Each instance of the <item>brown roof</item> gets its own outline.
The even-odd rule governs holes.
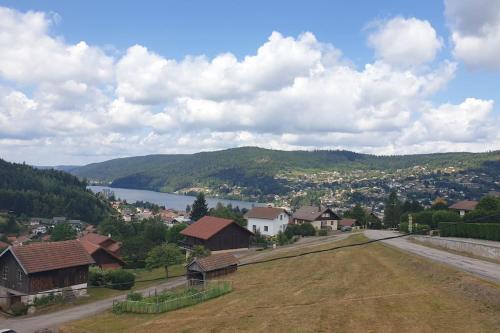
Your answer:
[[[121,265],[125,265],[125,263],[122,259],[122,258],[117,255],[112,251],[106,248],[96,244],[90,242],[82,238],[81,240],[80,238],[80,242],[89,255],[93,256],[92,255],[99,251],[103,251],[107,253],[118,261],[119,261]]]
[[[94,233],[89,233],[84,236],[80,239],[91,243],[102,247],[116,254],[120,249],[122,245],[118,242],[109,237],[101,235]]]
[[[189,236],[197,238],[206,240],[210,238],[221,230],[235,222],[232,220],[209,216],[204,216],[196,222],[192,224],[180,232],[182,235]]]
[[[7,242],[0,241],[0,249],[8,248],[10,245],[11,244],[5,243]]]
[[[196,259],[191,262],[188,266],[194,263],[197,263],[201,270],[205,272],[212,271],[234,265],[238,265],[239,263],[238,259],[230,253],[217,253],[219,254],[214,254],[207,257]]]
[[[352,227],[352,226],[356,225],[357,221],[356,219],[344,218],[339,221],[339,225],[342,226],[348,226]]]
[[[252,218],[275,220],[280,214],[284,212],[288,214],[285,210],[281,208],[267,207],[253,207],[250,211],[245,214],[246,219],[247,218]]]
[[[475,209],[478,203],[477,201],[465,200],[461,201],[460,201],[454,204],[449,207],[451,209],[460,210],[471,211]]]
[[[89,265],[95,263],[91,256],[87,252],[80,242],[76,240],[68,240],[68,241],[36,243],[20,246],[12,246],[1,255],[3,255],[10,250],[19,263],[22,267],[26,274],[85,265]]]
[[[325,211],[330,210],[338,219],[338,216],[329,208],[320,208],[316,206],[304,206],[300,208],[293,214],[293,219],[296,219],[308,221],[314,221],[318,219]]]

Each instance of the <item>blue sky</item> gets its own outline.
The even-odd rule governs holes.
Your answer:
[[[34,32],[35,39],[42,35],[58,42],[62,48],[83,42],[101,52],[99,63],[109,61],[109,72],[104,79],[89,78],[84,69],[67,69],[85,77],[52,78],[46,73],[35,79],[10,73],[3,75],[0,61],[0,97],[23,98],[23,103],[37,109],[48,105],[47,96],[62,102],[60,111],[53,105],[39,112],[58,118],[62,115],[96,134],[95,140],[82,147],[75,146],[70,129],[53,134],[53,124],[47,124],[46,135],[11,131],[3,135],[0,128],[0,156],[17,161],[25,159],[34,163],[83,163],[121,156],[160,152],[187,152],[226,148],[230,146],[252,144],[282,149],[341,148],[380,154],[418,152],[427,152],[442,143],[440,150],[479,150],[498,149],[496,134],[474,136],[483,124],[495,124],[500,113],[499,67],[494,59],[473,57],[482,50],[471,50],[466,37],[472,36],[481,42],[492,44],[497,38],[494,31],[489,35],[481,35],[480,31],[473,32],[465,25],[473,20],[467,14],[475,10],[486,27],[500,27],[500,15],[489,15],[500,10],[495,0],[483,0],[474,8],[474,1],[378,1],[347,1],[158,1],[154,2],[110,1],[0,1],[0,6],[6,8],[20,27],[25,23],[21,17],[31,10],[43,16],[47,29]],[[270,89],[259,87],[243,97],[241,92],[222,97],[205,91],[186,93],[188,89],[195,89],[188,80],[195,79],[197,67],[176,82],[163,77],[152,83],[137,85],[120,70],[121,60],[129,60],[135,70],[147,65],[131,61],[176,61],[179,66],[166,74],[194,65],[185,63],[186,56],[203,55],[209,63],[216,57],[229,52],[241,63],[269,41],[272,31],[298,42],[302,33],[311,32],[315,39],[314,49],[326,43],[342,54],[336,69],[345,61],[353,67],[352,76],[367,75],[364,71],[366,64],[388,64],[390,75],[412,73],[417,81],[440,75],[439,69],[446,62],[453,63],[454,71],[431,93],[419,93],[407,99],[409,92],[401,92],[403,100],[386,98],[388,103],[404,109],[406,113],[396,115],[372,105],[368,115],[359,110],[361,117],[377,116],[373,123],[347,127],[301,127],[291,120],[287,128],[277,129],[242,121],[234,125],[234,130],[215,125],[204,116],[203,111],[212,108],[217,115],[229,104],[232,110],[254,108],[253,118],[261,115],[264,96]],[[401,60],[382,56],[391,47],[390,42],[382,46],[382,34],[389,31],[392,23],[402,24],[418,34],[431,33],[422,47],[430,47],[431,56],[424,56],[401,67]],[[465,117],[470,131],[459,138],[452,132],[449,137],[433,138],[407,139],[403,145],[399,143],[403,133],[420,131],[434,120],[446,119],[453,105],[459,117]],[[172,128],[165,132],[145,121],[131,129],[131,123],[111,120],[105,128],[99,124],[117,103],[132,118],[154,116]],[[70,105],[61,94],[71,84],[85,84],[86,96],[80,96],[86,104]],[[390,114],[401,121],[394,124],[379,126],[379,114]],[[0,108],[14,120],[12,106],[6,102]],[[285,110],[274,107],[268,113],[288,118]],[[102,147],[88,148],[98,142],[106,141],[106,134],[111,145],[106,149]],[[322,133],[316,138],[299,136],[311,129]],[[467,113],[476,108],[484,108],[479,117],[469,117]],[[365,105],[365,101],[342,101],[337,105]],[[347,137],[356,131],[367,136],[366,140]],[[139,92],[142,88],[159,91],[152,96]],[[47,46],[47,56],[57,58],[56,50]],[[335,110],[337,101],[332,95],[325,97]],[[296,67],[285,67],[275,75],[282,76]],[[238,75],[239,81],[229,83],[244,86],[246,77]],[[359,89],[363,96],[381,93]],[[270,136],[263,141],[257,140],[258,132]],[[22,63],[14,65],[4,58],[5,65],[23,67]],[[381,137],[380,144],[374,145],[372,137]],[[140,145],[143,149],[130,149],[125,146]],[[434,117],[430,109],[443,111]],[[290,66],[297,66],[301,60],[294,59]],[[189,109],[183,109],[187,98],[190,102]],[[89,114],[102,107],[102,114]],[[229,116],[238,117],[242,114],[235,111]],[[165,146],[164,141],[172,141],[175,145]],[[14,36],[19,31],[8,26]],[[317,114],[327,120],[330,114]],[[198,133],[187,133],[194,126]],[[131,47],[139,45],[145,53]],[[36,156],[25,158],[34,150]],[[280,79],[269,76],[268,82]],[[201,110],[196,114],[192,105]],[[303,115],[293,114],[298,120]]]

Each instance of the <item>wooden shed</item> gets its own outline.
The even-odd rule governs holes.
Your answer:
[[[199,258],[193,260],[186,266],[187,270],[187,276],[188,280],[199,280],[203,281],[215,278],[224,275],[231,273],[237,270],[237,267],[239,263],[238,259],[230,253],[217,253],[219,254],[214,254],[207,257]]]
[[[250,238],[253,233],[238,224],[232,220],[209,216],[205,216],[185,229],[180,232],[185,238],[184,246],[191,248],[197,245],[201,245],[212,251],[228,250],[249,248]]]

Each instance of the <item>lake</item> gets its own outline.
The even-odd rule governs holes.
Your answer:
[[[87,186],[95,193],[99,192],[104,189],[108,189],[114,192],[116,198],[122,199],[130,203],[133,203],[137,201],[146,201],[177,210],[184,210],[188,204],[192,206],[195,199],[193,196],[182,195],[167,193],[145,190],[128,189],[120,188],[114,188],[103,186]],[[231,203],[233,207],[245,208],[250,209],[254,206],[263,206],[263,204],[259,203],[244,201],[230,200],[214,198],[206,198],[207,204],[209,208],[215,207],[217,203],[220,202],[225,205]]]

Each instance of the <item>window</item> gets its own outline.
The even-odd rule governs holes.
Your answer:
[[[18,270],[17,279],[18,279],[18,283],[21,284],[23,279],[23,274],[21,270]]]
[[[268,232],[266,231],[268,231],[268,226],[264,226],[264,231]]]
[[[2,272],[2,278],[5,280],[7,280],[8,272],[8,267],[6,264],[4,267],[3,265]]]
[[[283,219],[283,215],[281,214],[279,216],[281,221]]]
[[[255,233],[257,230],[256,225],[252,225],[253,232]]]

